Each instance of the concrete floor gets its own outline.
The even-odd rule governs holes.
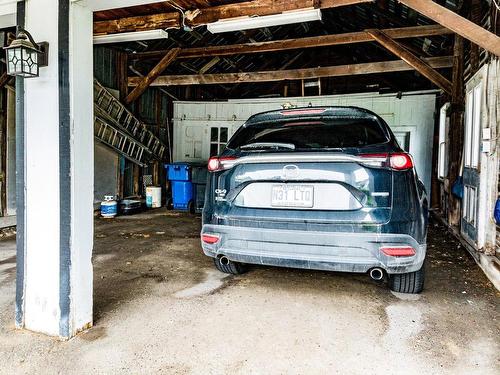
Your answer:
[[[367,276],[262,267],[253,267],[249,273],[236,277],[219,274],[201,251],[198,238],[200,219],[161,210],[153,213],[96,222],[95,264],[95,327],[67,343],[25,331],[16,331],[13,326],[15,267],[15,245],[13,240],[0,242],[0,373],[125,374],[378,374],[500,374],[500,296],[465,251],[439,226],[432,224],[429,237],[429,256],[426,290],[421,296],[393,295],[384,284],[373,283]]]

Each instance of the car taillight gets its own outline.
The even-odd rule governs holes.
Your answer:
[[[386,166],[398,171],[407,170],[413,168],[413,163],[412,159],[410,155],[406,153],[376,153],[372,154],[362,154],[358,156],[367,159],[372,159],[374,162],[374,166],[376,161],[382,166]],[[366,164],[371,164],[370,162]]]
[[[233,166],[233,162],[238,158],[234,157],[213,157],[209,159],[207,167],[210,172],[214,172],[223,170],[228,169]]]
[[[412,159],[410,155],[405,153],[400,153],[396,154],[391,154],[390,157],[390,165],[392,169],[399,170],[405,170],[413,168],[413,163]]]
[[[218,235],[212,234],[202,234],[201,238],[204,243],[209,244],[216,244],[218,241],[219,243],[220,238]]]
[[[210,171],[214,171],[218,170],[220,162],[218,157],[213,157],[209,159],[208,164],[208,170]]]
[[[407,257],[415,255],[415,250],[410,246],[384,246],[380,248],[381,252],[388,256],[397,257]]]

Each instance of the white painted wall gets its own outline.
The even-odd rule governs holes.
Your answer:
[[[139,5],[144,5],[166,1],[164,0],[71,0],[71,4],[77,4],[92,11],[97,11],[110,9],[114,9]],[[0,28],[4,28],[16,26],[16,5],[19,0],[0,0]],[[39,1],[37,0],[25,0],[28,2]]]
[[[223,102],[174,102],[174,144],[173,148],[175,161],[207,161],[210,151],[210,128],[214,126],[228,127],[231,135],[253,114],[265,111],[281,109],[284,102],[299,106],[327,106],[340,105],[357,106],[369,109],[381,116],[389,125],[394,132],[410,132],[410,152],[414,158],[417,171],[430,195],[431,183],[433,136],[435,117],[436,94],[432,92],[419,92],[415,93],[405,93],[400,100],[393,94],[381,95],[374,93],[312,97],[251,99],[243,100],[231,100]]]
[[[4,28],[16,26],[16,20],[17,0],[0,0],[0,28]]]
[[[7,162],[7,174],[6,178],[7,184],[7,215],[10,216],[16,215],[16,145],[15,112],[15,91],[9,88],[7,92]]]
[[[154,3],[163,2],[166,0],[72,0],[72,2],[77,3],[85,3],[87,7],[91,8],[94,11],[113,9],[132,6],[140,5],[144,5]]]

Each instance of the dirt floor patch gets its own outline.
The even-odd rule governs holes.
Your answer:
[[[37,375],[43,367],[49,373],[80,374],[138,373],[153,374],[311,374],[339,373],[346,374],[382,373],[387,374],[472,374],[491,375],[500,373],[500,343],[499,302],[500,296],[464,249],[437,223],[430,224],[426,285],[423,295],[410,296],[391,293],[385,284],[372,281],[365,275],[360,275],[254,266],[244,275],[234,276],[222,274],[215,270],[213,262],[202,253],[199,242],[200,218],[161,209],[143,214],[109,220],[96,219],[94,258],[94,304],[95,326],[69,342],[62,342],[40,335],[13,330],[14,277],[10,274],[3,282],[1,276],[10,272],[0,267],[0,374],[24,373]],[[0,242],[0,266],[12,268],[15,251],[11,241]]]

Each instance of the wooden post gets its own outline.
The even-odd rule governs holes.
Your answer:
[[[116,68],[117,73],[116,76],[118,81],[117,84],[120,96],[120,101],[124,101],[128,94],[128,87],[127,83],[128,77],[128,54],[120,51],[118,53],[117,51]]]
[[[153,180],[152,182],[154,186],[158,186],[160,185],[159,178],[159,162],[157,161],[153,161],[152,166],[152,174]]]
[[[463,116],[465,106],[464,99],[464,85],[463,81],[464,61],[464,40],[460,35],[456,35],[454,44],[453,83],[450,120],[449,137],[449,157],[448,186],[448,223],[455,226],[459,225],[460,219],[460,201],[451,194],[451,190],[453,183],[458,179],[461,163],[463,144],[464,127]]]
[[[141,169],[138,165],[134,163],[133,166],[133,191],[135,196],[140,196],[140,191],[141,193],[140,187],[140,183]]]

